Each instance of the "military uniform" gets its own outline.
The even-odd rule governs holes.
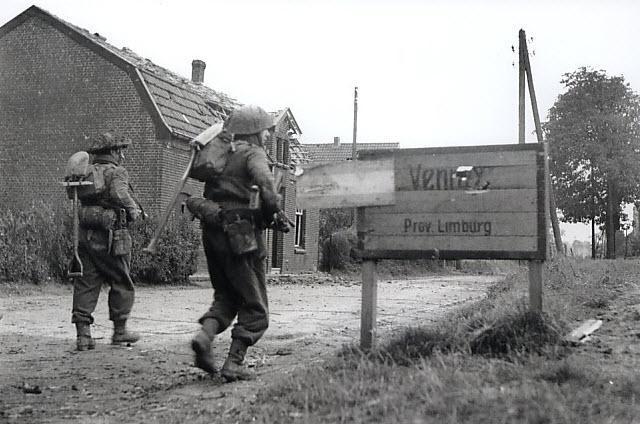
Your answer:
[[[95,309],[102,285],[106,283],[110,285],[108,299],[109,317],[114,323],[113,343],[126,342],[135,342],[139,337],[134,333],[128,332],[125,326],[134,302],[134,283],[130,275],[131,252],[119,255],[113,255],[113,229],[96,228],[84,225],[81,219],[79,232],[78,253],[84,266],[83,276],[74,280],[72,319],[78,330],[78,350],[93,349],[95,344],[90,334],[89,327],[94,321],[92,314]],[[126,223],[135,220],[140,214],[137,204],[130,193],[129,178],[126,169],[119,165],[119,155],[118,150],[129,145],[128,141],[114,136],[110,133],[104,133],[88,151],[95,154],[93,162],[96,168],[104,177],[105,191],[96,197],[89,200],[81,200],[81,213],[83,208],[97,208],[98,212],[106,213],[112,210],[116,211],[115,217],[123,210],[126,214]],[[125,224],[119,234],[129,235]]]
[[[214,301],[208,312],[200,320],[201,324],[206,318],[215,318],[220,324],[218,332],[224,331],[237,315],[238,319],[232,331],[232,338],[241,340],[251,347],[262,336],[268,327],[268,304],[265,280],[264,259],[266,255],[266,250],[261,223],[254,220],[254,231],[257,244],[257,251],[240,255],[235,254],[230,247],[228,237],[221,225],[203,225],[203,244],[214,291]],[[269,169],[267,155],[262,147],[242,141],[236,143],[236,152],[231,155],[223,172],[219,177],[205,184],[205,198],[215,201],[221,208],[221,215],[234,220],[234,210],[248,209],[252,185],[259,185],[265,214],[276,212],[279,208],[278,201],[279,197],[274,191],[273,177]]]
[[[263,335],[268,328],[269,318],[264,260],[266,256],[264,236],[264,217],[269,217],[280,211],[280,197],[275,191],[273,175],[270,170],[268,157],[262,145],[265,131],[273,126],[273,119],[261,109],[254,106],[245,106],[236,110],[225,124],[226,129],[235,135],[235,152],[230,153],[223,171],[205,183],[204,197],[214,202],[220,209],[218,222],[202,221],[202,232],[203,244],[214,293],[213,303],[209,309],[200,319],[203,329],[192,341],[192,347],[196,354],[196,366],[214,374],[215,369],[210,350],[210,344],[213,337],[228,328],[235,318],[237,320],[231,332],[232,342],[229,353],[221,372],[227,380],[246,379],[252,377],[242,366],[247,347],[254,345]],[[225,225],[243,218],[251,221],[257,248],[247,253],[238,253],[231,241],[229,231],[225,231]],[[253,185],[259,187],[261,202],[260,214],[254,214],[249,208]],[[239,129],[234,129],[234,119],[249,119],[249,125],[236,125]]]

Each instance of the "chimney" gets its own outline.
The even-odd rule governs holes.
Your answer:
[[[198,84],[202,84],[204,81],[204,73],[206,64],[203,60],[194,59],[192,62],[192,82]]]
[[[336,136],[334,138],[334,147],[338,147],[340,144],[340,137]]]

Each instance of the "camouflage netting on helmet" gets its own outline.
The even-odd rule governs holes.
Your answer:
[[[112,132],[105,132],[94,139],[92,144],[88,150],[87,148],[87,153],[96,153],[110,151],[108,150],[119,148],[126,147],[130,145],[131,141],[123,136],[117,135]]]

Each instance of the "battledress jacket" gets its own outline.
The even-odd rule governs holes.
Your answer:
[[[127,170],[123,167],[118,165],[112,161],[99,156],[94,160],[94,164],[105,168],[103,169],[105,184],[108,188],[108,193],[103,194],[103,199],[110,207],[123,208],[127,211],[127,216],[131,219],[138,207],[129,190],[129,176]]]
[[[274,179],[269,167],[269,162],[266,152],[262,147],[241,140],[234,142],[236,151],[229,156],[223,172],[205,183],[204,197],[218,203],[225,209],[238,208],[245,208],[249,206],[252,185],[257,185],[260,189],[263,215],[269,217],[280,210],[280,204],[281,196],[275,192]]]

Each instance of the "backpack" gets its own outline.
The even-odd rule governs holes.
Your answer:
[[[104,169],[96,164],[89,164],[89,157],[88,153],[84,151],[80,151],[71,156],[68,161],[65,174],[65,181],[80,182],[89,182],[93,184],[66,187],[67,195],[69,199],[74,199],[74,187],[77,189],[77,195],[79,200],[83,201],[92,200],[96,200],[102,196],[107,190],[104,174]]]
[[[235,150],[234,143],[227,138],[218,136],[204,146],[196,155],[188,177],[190,177],[200,181],[205,182],[220,175],[223,171],[229,157]]]

